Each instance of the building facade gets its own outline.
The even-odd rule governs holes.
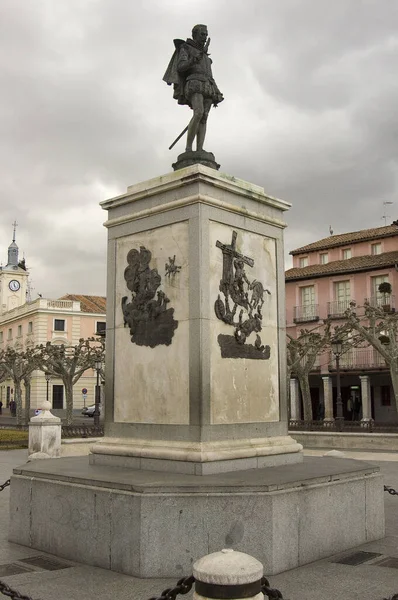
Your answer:
[[[286,292],[287,332],[295,338],[301,329],[322,328],[325,318],[333,319],[337,325],[342,323],[342,317],[353,301],[360,307],[366,301],[375,306],[382,306],[387,298],[377,290],[382,282],[390,282],[393,291],[388,297],[388,310],[395,311],[395,298],[394,291],[398,289],[398,220],[392,225],[337,235],[333,235],[292,251],[294,267],[286,271]],[[389,371],[382,356],[371,347],[363,348],[353,348],[340,358],[341,386],[344,416],[346,420],[362,420],[373,419],[377,422],[398,422],[398,418]],[[311,395],[314,418],[321,418],[325,413],[336,416],[336,404],[337,388],[335,359],[329,350],[318,357],[316,367],[310,376]],[[291,419],[302,417],[297,380],[291,380]]]
[[[0,351],[10,346],[19,352],[49,342],[53,344],[75,345],[82,338],[104,335],[106,324],[105,316],[106,310],[106,301],[104,297],[68,294],[56,300],[47,299],[39,297],[33,301],[29,300],[28,287],[28,273],[24,261],[18,261],[18,248],[15,241],[15,229],[13,239],[8,251],[8,261],[6,266],[0,269]],[[48,397],[54,409],[60,411],[65,408],[65,393],[62,381],[57,379],[46,381],[44,373],[38,370],[32,373],[31,386],[31,410],[40,408],[41,402]],[[77,382],[74,389],[74,410],[95,403],[96,372],[90,368]],[[0,383],[0,398],[6,410],[14,396],[14,387],[11,379]],[[88,391],[83,394],[83,389]]]

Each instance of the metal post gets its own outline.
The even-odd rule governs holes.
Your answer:
[[[340,367],[340,356],[338,353],[335,355],[336,361],[336,371],[337,387],[336,410],[336,424],[340,430],[344,421],[343,412],[343,407],[341,393]]]
[[[100,372],[100,368],[96,363],[96,378],[95,399],[94,421],[94,426],[99,426],[100,416],[99,406],[100,404],[100,391],[99,380]]]
[[[51,379],[51,376],[49,372],[45,372],[46,386],[46,401],[49,402],[49,383]]]

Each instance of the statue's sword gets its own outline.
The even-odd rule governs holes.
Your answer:
[[[188,129],[188,124],[184,129],[173,142],[169,147],[169,150],[171,150],[174,146],[181,138],[187,131]]]

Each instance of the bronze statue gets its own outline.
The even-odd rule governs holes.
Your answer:
[[[173,96],[179,103],[188,105],[193,111],[193,115],[188,125],[180,135],[170,147],[170,150],[187,130],[186,152],[192,152],[193,143],[196,137],[196,152],[202,152],[206,131],[207,120],[211,106],[216,106],[224,99],[213,78],[211,65],[212,61],[208,55],[209,42],[207,25],[199,24],[192,29],[192,39],[182,40],[178,39],[174,40],[175,50],[163,79],[169,85],[173,84],[174,88]]]

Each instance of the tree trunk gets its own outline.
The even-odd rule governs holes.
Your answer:
[[[25,402],[24,421],[24,425],[28,425],[30,418],[30,405],[31,389],[31,385],[30,378],[26,378],[24,379],[25,391]]]
[[[66,421],[68,425],[71,425],[73,421],[73,385],[71,379],[65,378],[63,381],[65,388],[66,415]]]
[[[309,421],[313,420],[312,404],[311,399],[310,389],[308,375],[307,373],[297,373],[297,375],[299,382],[302,397],[303,405],[304,420]]]
[[[14,379],[14,400],[16,404],[16,411],[17,425],[22,425],[23,418],[22,411],[22,397],[21,380],[17,379]]]

